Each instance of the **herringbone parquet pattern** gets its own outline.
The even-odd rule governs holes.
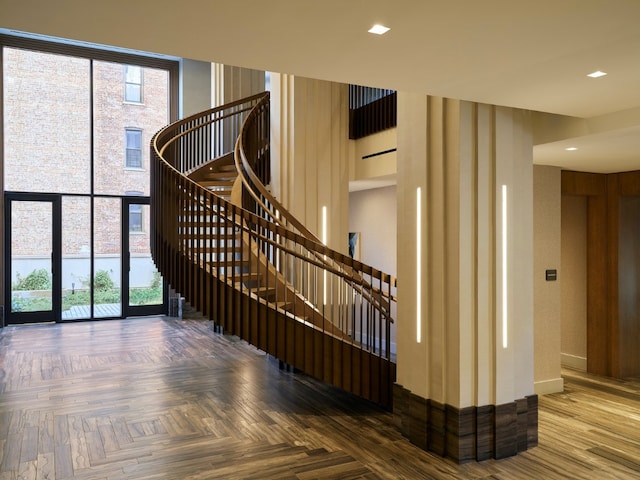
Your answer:
[[[137,479],[414,479],[491,478],[496,479],[633,478],[640,473],[639,384],[595,380],[569,373],[566,393],[541,398],[540,446],[510,459],[460,465],[428,454],[410,444],[392,425],[392,415],[364,401],[300,375],[278,369],[278,362],[233,337],[213,333],[210,321],[148,318],[119,321],[9,327],[0,331],[0,479],[85,479],[106,480]]]

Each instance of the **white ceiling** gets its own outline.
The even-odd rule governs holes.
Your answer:
[[[527,109],[583,119],[584,126],[567,141],[566,134],[546,135],[544,142],[534,148],[534,162],[590,171],[609,172],[640,169],[640,0],[324,0],[320,1],[298,0],[186,0],[181,2],[161,0],[114,0],[93,3],[85,0],[0,0],[0,28],[10,29],[184,57],[293,74],[315,78],[389,88]],[[385,36],[376,36],[366,32],[373,23],[383,23],[392,29]],[[609,74],[597,80],[585,75],[599,69]],[[566,152],[565,146],[578,146],[578,151]]]

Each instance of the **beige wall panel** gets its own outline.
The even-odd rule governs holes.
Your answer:
[[[461,118],[461,101],[446,99],[445,104],[444,124],[445,138],[445,190],[443,200],[445,207],[445,226],[444,253],[445,265],[444,275],[445,285],[445,310],[446,314],[443,318],[446,335],[445,348],[445,376],[443,400],[452,405],[460,405],[462,385],[469,383],[462,379],[462,371],[461,354],[463,345],[468,339],[466,329],[461,329],[461,323],[468,320],[460,316],[461,281],[467,281],[470,277],[462,279],[460,275],[460,260],[462,245],[460,235],[460,230],[463,219],[461,200],[461,165],[469,161],[468,155],[462,158],[460,145],[464,140],[461,136],[461,126],[469,127],[469,118]],[[472,398],[467,394],[464,402],[469,402]]]
[[[495,274],[496,268],[495,245],[495,215],[494,211],[495,193],[495,158],[494,153],[495,133],[494,116],[496,107],[479,104],[477,110],[476,134],[477,138],[477,218],[476,222],[477,232],[476,261],[477,305],[476,344],[475,348],[476,358],[476,405],[487,405],[495,403],[495,361],[496,335],[495,316],[496,312],[495,291]]]
[[[496,178],[495,191],[495,197],[496,279],[496,311],[495,322],[496,383],[495,400],[496,404],[503,404],[511,401],[515,398],[514,360],[515,360],[513,327],[514,319],[517,313],[514,307],[514,288],[515,284],[513,276],[515,264],[511,261],[514,257],[514,231],[517,207],[516,197],[517,193],[517,186],[513,180],[514,167],[511,155],[513,151],[513,132],[507,110],[496,107],[495,112],[495,174]],[[507,258],[509,267],[507,269],[507,318],[506,329],[507,347],[504,346],[505,326],[503,319],[503,251],[502,230],[503,226],[502,211],[502,185],[507,185],[508,206],[507,211]]]
[[[286,207],[290,209],[291,200],[290,196],[293,189],[292,180],[295,176],[293,159],[294,143],[294,125],[293,76],[284,74],[277,74],[271,73],[271,119],[270,123],[271,129],[271,161],[272,191],[278,200]]]
[[[212,79],[211,86],[211,92],[212,106],[218,106],[228,103],[260,93],[265,90],[265,72],[263,71],[220,64],[218,63],[211,63],[211,70]]]
[[[427,354],[428,350],[426,325],[427,307],[427,281],[426,261],[422,261],[421,290],[417,295],[416,234],[416,190],[419,186],[422,190],[422,212],[421,247],[423,260],[427,258],[426,200],[427,194],[427,97],[422,95],[398,92],[398,153],[397,212],[398,278],[407,279],[398,283],[398,310],[397,323],[398,365],[397,382],[423,398],[429,398],[429,372],[427,368]],[[422,298],[422,342],[417,343],[417,298]]]
[[[363,180],[382,177],[392,177],[396,175],[397,169],[397,152],[393,151],[368,158],[362,158],[370,155],[391,150],[396,149],[397,145],[397,128],[392,128],[352,141],[355,147],[354,151],[354,155],[351,159],[351,169],[350,180]]]
[[[423,269],[427,269],[428,285],[426,319],[429,350],[430,398],[439,402],[444,402],[445,357],[446,347],[446,277],[446,259],[444,255],[446,244],[445,233],[446,229],[445,178],[444,112],[446,100],[438,97],[428,97],[427,112],[428,117],[427,130],[427,198],[427,247],[428,251],[427,262]]]
[[[426,257],[420,261],[426,288],[425,342],[419,345],[410,343],[411,335],[404,334],[405,323],[399,323],[398,367],[399,383],[420,396],[417,389],[427,391],[429,399],[458,407],[506,403],[533,393],[533,203],[531,122],[529,114],[520,110],[492,107],[432,97],[421,104],[411,97],[400,94],[398,133],[398,231],[406,234],[411,221],[400,221],[400,211],[407,217],[412,201],[407,192],[415,189],[417,157],[424,155],[422,162],[426,163]],[[502,347],[502,184],[508,186],[508,275],[506,280],[508,300],[507,345]],[[405,342],[414,350],[426,350],[425,373],[420,375],[414,362],[410,365],[412,373],[406,372],[407,366],[402,363]],[[399,247],[399,279],[416,274],[414,249]],[[406,295],[399,291],[399,311],[415,317],[416,292],[409,288]],[[427,119],[422,139],[415,138],[419,133],[403,122],[419,122],[422,110]],[[417,385],[408,384],[415,379]]]
[[[349,154],[347,95],[347,85],[284,75],[272,74],[271,79],[272,105],[272,188],[276,196],[293,215],[319,238],[322,239],[322,207],[327,206],[327,243],[331,248],[346,254],[348,242],[348,182]]]
[[[533,239],[533,162],[531,112],[517,109],[504,109],[510,112],[513,128],[513,149],[510,154],[514,167],[513,174],[514,192],[513,198],[517,202],[513,206],[510,233],[514,241],[511,245],[510,263],[513,269],[511,275],[513,279],[512,298],[512,320],[514,339],[515,395],[512,399],[523,398],[534,393],[534,297],[533,254],[534,250]]]
[[[533,393],[533,223],[532,146],[530,116],[525,112],[508,108],[496,107],[496,184],[497,252],[499,256],[496,263],[498,267],[497,279],[496,342],[496,368],[497,372],[496,403],[501,404]],[[503,345],[503,329],[502,220],[502,185],[507,185],[507,261],[507,346]]]
[[[561,349],[563,361],[568,366],[586,369],[587,347],[587,200],[585,196],[562,195],[561,204],[561,250],[562,254],[560,272],[562,301],[561,306]]]
[[[561,171],[559,167],[534,166],[534,356],[535,360],[534,377],[537,393],[550,393],[550,387],[561,392],[563,383],[561,376],[560,359],[562,288],[564,280],[564,271],[560,268],[561,256]],[[548,269],[556,269],[558,273],[557,281],[546,281],[544,272]]]
[[[460,102],[459,172],[457,176],[459,185],[459,231],[456,236],[459,247],[459,257],[457,269],[459,282],[457,296],[455,286],[451,286],[452,300],[457,305],[459,318],[457,324],[459,332],[458,352],[459,364],[459,381],[457,385],[451,381],[448,385],[447,397],[454,399],[456,404],[475,405],[475,384],[476,358],[477,288],[476,265],[477,227],[476,223],[477,165],[476,105],[469,102]]]

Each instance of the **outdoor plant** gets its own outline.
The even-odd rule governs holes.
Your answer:
[[[114,282],[111,278],[109,272],[105,270],[99,270],[95,272],[94,285],[94,290],[97,292],[108,292],[114,288]]]
[[[17,281],[12,286],[12,290],[23,290],[27,291],[40,290],[46,290],[51,289],[52,285],[50,272],[43,268],[42,269],[34,270],[25,277],[23,279],[19,273],[16,275]]]

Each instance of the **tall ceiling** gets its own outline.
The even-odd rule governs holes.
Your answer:
[[[113,0],[98,2],[79,0],[0,0],[0,28],[222,63],[335,81],[381,87],[546,112],[536,119],[534,162],[585,171],[608,172],[640,169],[640,0],[321,0],[272,0],[267,2],[254,0]],[[392,28],[382,37],[366,32],[376,22]],[[598,69],[609,74],[596,79],[585,76]]]

